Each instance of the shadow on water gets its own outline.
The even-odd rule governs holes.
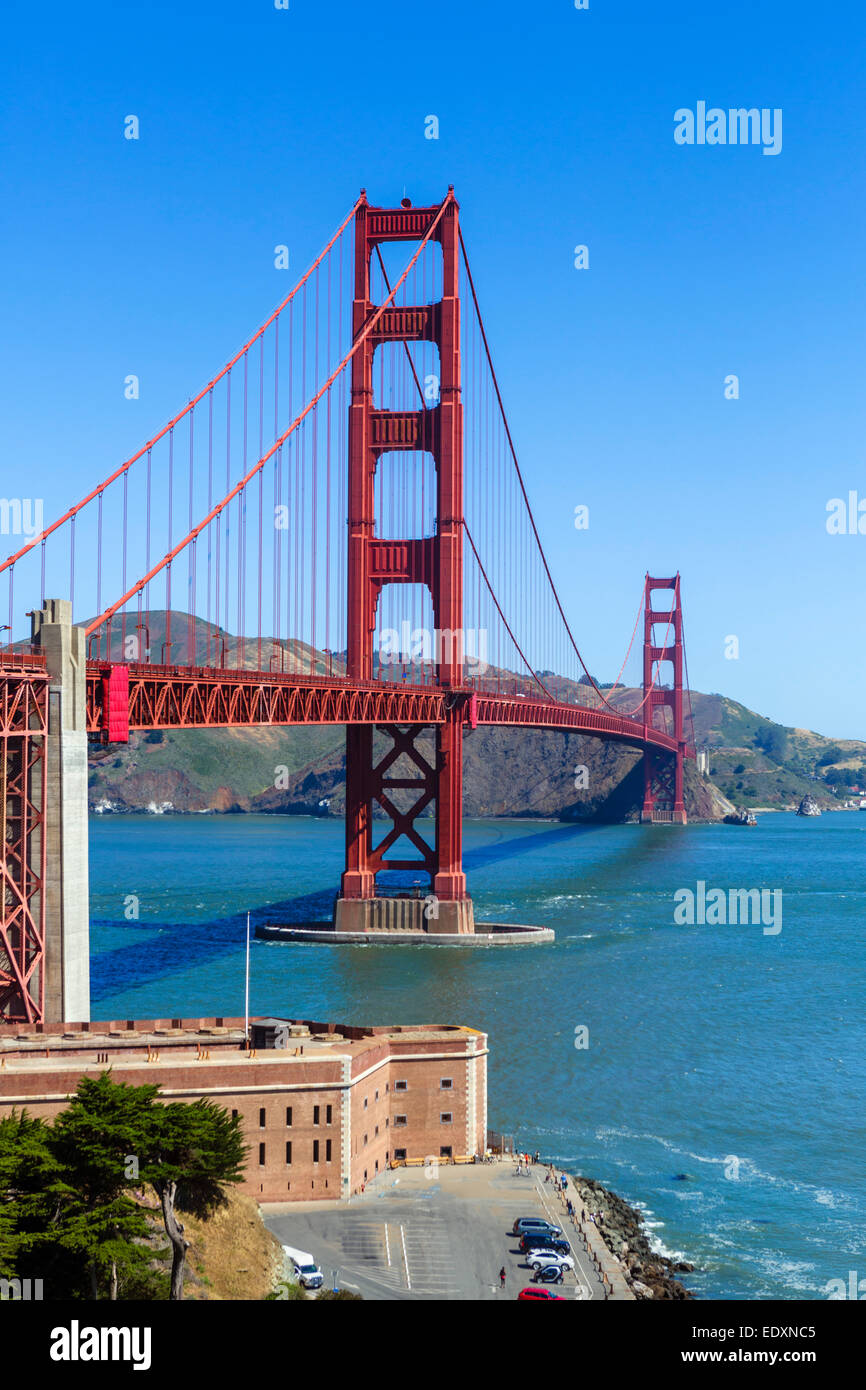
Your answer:
[[[123,941],[91,956],[91,995],[94,1003],[126,990],[232,954],[240,949],[245,937],[246,910],[199,922],[176,922],[167,920],[143,923],[107,918],[92,918],[93,927],[106,929],[116,941],[117,933],[136,935],[136,941]],[[494,844],[471,847],[464,851],[464,864],[470,874],[539,849],[593,836],[611,827],[601,824],[571,823],[511,836],[506,833]],[[250,908],[251,928],[267,923],[288,924],[331,919],[336,888],[329,888]],[[629,874],[652,851],[648,838],[640,836],[626,855],[620,849],[606,866],[595,864],[592,871],[596,890],[615,884],[623,874]]]
[[[585,836],[593,831],[605,828],[599,824],[588,824],[571,823],[557,825],[547,830],[511,837],[504,835],[497,843],[473,848],[464,848],[463,858],[465,870],[479,869],[548,845],[557,845],[579,836]]]
[[[136,937],[147,932],[146,939],[114,946],[91,957],[91,997],[94,1002],[134,985],[144,984],[173,973],[203,964],[237,951],[245,940],[246,911],[200,922],[174,922],[167,920],[143,923],[93,917],[92,925],[115,933],[134,928]],[[295,923],[329,918],[333,910],[334,890],[330,889],[250,908],[251,931],[265,923]]]

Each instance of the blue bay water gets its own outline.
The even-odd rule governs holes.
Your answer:
[[[706,1298],[822,1297],[828,1279],[866,1276],[866,1043],[864,942],[866,814],[838,813],[811,820],[783,814],[761,816],[757,829],[720,826],[594,828],[535,822],[467,821],[465,865],[479,918],[551,925],[557,941],[551,946],[488,949],[252,944],[252,1011],[371,1023],[462,1022],[490,1033],[489,1122],[573,1171],[598,1178],[644,1209],[656,1240],[699,1266],[687,1282]],[[244,919],[293,921],[328,916],[342,863],[343,823],[302,817],[95,817],[91,823],[92,986],[94,1018],[243,1014]],[[782,931],[770,936],[759,926],[677,926],[673,893],[700,880],[712,887],[782,889]],[[575,1028],[589,1028],[589,1048],[575,1048]],[[138,899],[139,920],[124,920],[130,894]]]

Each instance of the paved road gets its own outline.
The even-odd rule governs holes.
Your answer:
[[[444,1166],[432,1180],[420,1169],[403,1169],[379,1175],[363,1195],[345,1203],[305,1203],[263,1208],[266,1224],[282,1243],[313,1253],[330,1284],[335,1269],[339,1286],[352,1288],[372,1300],[470,1300],[513,1299],[532,1279],[511,1229],[516,1216],[541,1215],[565,1227],[556,1198],[539,1178],[515,1175],[512,1162],[490,1165]],[[578,1241],[573,1246],[577,1269],[555,1290],[572,1299],[603,1298],[602,1284]],[[504,1291],[499,1290],[499,1270],[504,1265],[508,1274]]]

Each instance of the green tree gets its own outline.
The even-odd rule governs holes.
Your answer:
[[[786,730],[778,725],[771,724],[760,731],[757,741],[759,746],[771,760],[778,762],[786,762],[790,749],[789,737]]]
[[[133,1086],[114,1082],[107,1071],[95,1079],[82,1078],[68,1108],[57,1117],[50,1132],[50,1146],[60,1169],[49,1190],[60,1206],[61,1218],[52,1239],[82,1262],[91,1298],[98,1299],[107,1288],[108,1298],[116,1300],[122,1284],[133,1279],[137,1287],[155,1254],[142,1243],[150,1233],[146,1212],[131,1194],[133,1188],[142,1186],[139,1174],[142,1151],[147,1143],[158,1089],[155,1085]]]
[[[825,779],[827,783],[838,787],[859,785],[859,780],[860,774],[849,768],[830,768],[826,775]]]
[[[190,1104],[176,1103],[154,1108],[146,1144],[147,1163],[142,1165],[142,1173],[152,1185],[159,1199],[166,1233],[172,1248],[170,1300],[182,1300],[186,1254],[189,1247],[177,1212],[185,1210],[205,1217],[225,1202],[225,1185],[242,1180],[248,1146],[244,1144],[240,1120],[211,1102],[201,1100]]]
[[[148,1181],[156,1190],[173,1256],[169,1297],[181,1299],[187,1243],[176,1211],[189,1210],[205,1217],[225,1201],[225,1184],[241,1181],[246,1153],[239,1122],[213,1103],[157,1104],[159,1087],[118,1085],[107,1072],[95,1079],[83,1078],[68,1108],[49,1126],[22,1111],[0,1120],[0,1277],[50,1274],[51,1297],[155,1297],[164,1296],[162,1275],[151,1266],[168,1251],[153,1251],[144,1241],[151,1233],[147,1212],[133,1194]]]
[[[823,752],[817,761],[818,768],[832,765],[844,759],[845,755],[842,749],[837,746],[830,744]]]
[[[49,1148],[49,1132],[45,1124],[27,1113],[14,1111],[0,1121],[0,1277],[13,1277],[26,1272],[27,1257],[52,1217],[52,1205],[46,1193],[58,1176],[59,1167]]]

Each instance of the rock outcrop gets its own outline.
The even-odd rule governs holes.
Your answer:
[[[652,1250],[639,1212],[620,1197],[595,1180],[575,1177],[573,1184],[577,1192],[577,1200],[584,1208],[588,1216],[592,1215],[598,1230],[611,1252],[622,1263],[626,1279],[637,1298],[685,1300],[696,1296],[674,1275],[693,1272],[694,1266],[684,1261],[675,1261]]]

